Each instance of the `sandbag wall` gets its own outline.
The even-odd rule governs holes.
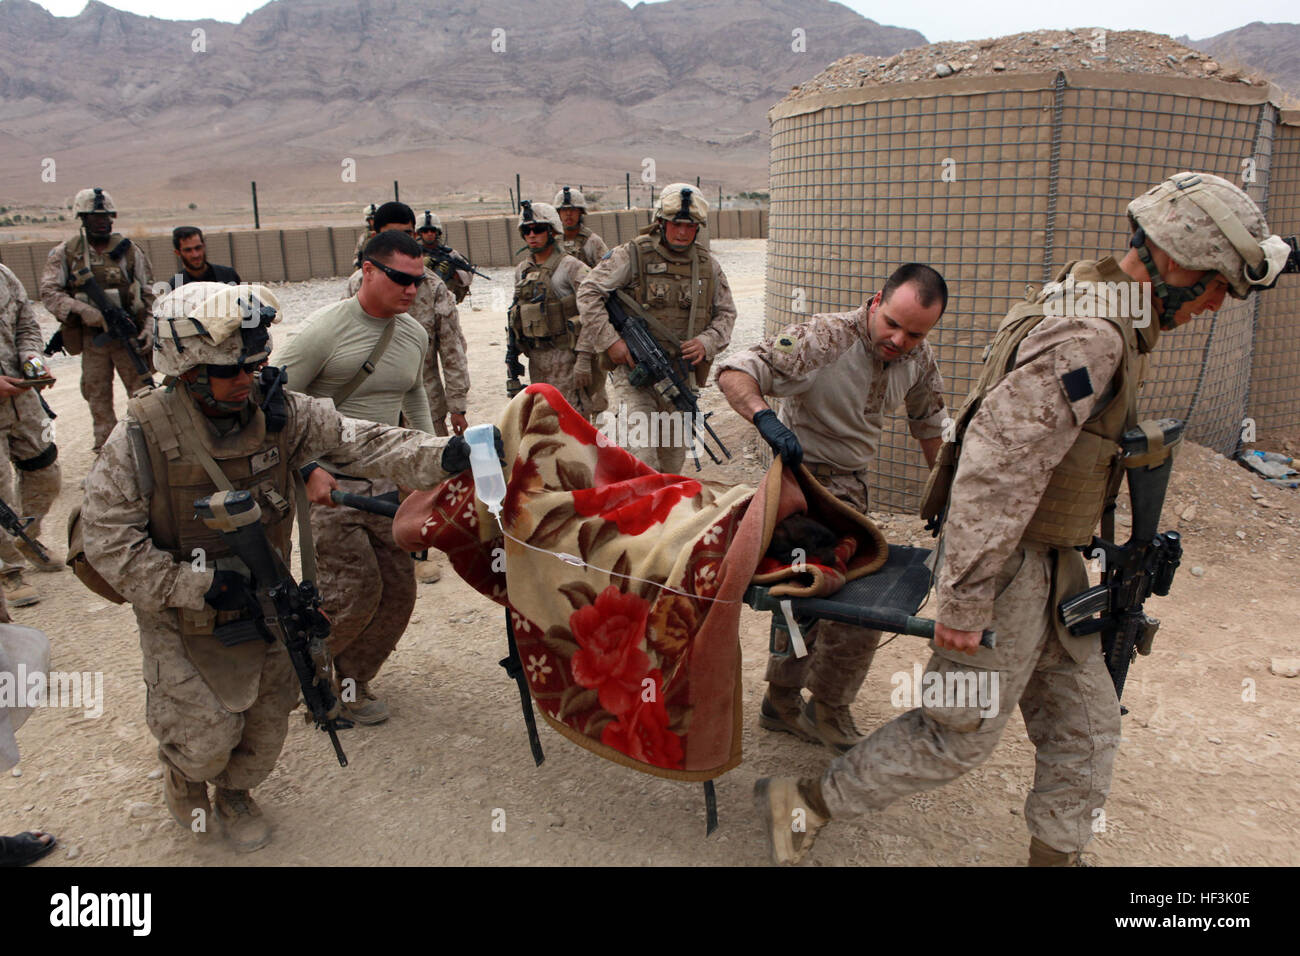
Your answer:
[[[930,339],[940,359],[950,408],[960,405],[980,369],[983,349],[1009,307],[1071,260],[1124,252],[1128,236],[1124,210],[1129,200],[1184,168],[1212,172],[1244,186],[1263,207],[1275,232],[1290,236],[1300,220],[1300,129],[1295,112],[1279,111],[1277,89],[1198,79],[1074,71],[1034,75],[972,77],[861,87],[783,101],[771,110],[770,227],[766,281],[766,327],[770,335],[817,312],[847,311],[860,305],[904,261],[925,261],[943,272],[952,292],[946,315]],[[1273,291],[1192,323],[1160,342],[1140,403],[1145,415],[1187,418],[1190,438],[1230,455],[1239,446],[1247,417],[1260,429],[1300,424],[1300,336],[1296,336],[1300,285],[1289,276]],[[873,476],[872,508],[915,511],[927,469],[903,420],[888,423]]]
[[[267,229],[230,232],[204,231],[210,262],[232,265],[245,281],[277,282],[350,275],[356,243],[364,225],[302,229]],[[498,216],[444,220],[444,240],[480,267],[513,265],[522,243],[515,228],[515,216]],[[15,272],[33,299],[39,299],[39,279],[55,240],[0,243],[0,261]],[[649,220],[649,209],[588,212],[587,223],[612,246],[631,240]],[[721,210],[710,224],[710,236],[722,239],[761,238],[766,235],[767,209]],[[169,235],[134,236],[127,221],[121,223],[148,254],[157,281],[165,280],[178,266]],[[75,223],[69,224],[69,236],[75,231]]]

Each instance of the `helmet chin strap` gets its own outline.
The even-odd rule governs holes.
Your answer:
[[[196,367],[198,373],[193,381],[182,378],[181,381],[187,390],[203,408],[223,417],[231,417],[244,412],[249,403],[248,398],[237,402],[218,400],[213,396],[207,365],[200,365]]]
[[[1134,232],[1130,240],[1130,246],[1135,249],[1151,280],[1154,296],[1161,304],[1160,327],[1167,331],[1175,328],[1174,318],[1179,309],[1188,302],[1192,301],[1204,294],[1207,288],[1203,280],[1189,287],[1172,286],[1166,283],[1147,246],[1145,232],[1139,226]]]

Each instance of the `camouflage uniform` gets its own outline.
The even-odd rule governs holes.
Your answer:
[[[354,268],[360,268],[362,261],[362,252],[365,245],[368,241],[376,235],[376,232],[368,228],[359,235],[354,252]]]
[[[1020,342],[1013,368],[987,393],[966,430],[940,548],[937,619],[948,627],[964,630],[996,629],[998,646],[969,655],[935,648],[926,672],[996,672],[1000,702],[996,714],[982,718],[979,707],[923,706],[897,717],[829,766],[820,782],[826,805],[834,819],[883,808],[898,798],[951,781],[982,763],[993,750],[1017,702],[1036,750],[1035,783],[1025,805],[1026,822],[1034,838],[1062,853],[1076,853],[1091,840],[1094,815],[1107,796],[1120,731],[1118,703],[1095,638],[1072,638],[1060,631],[1054,615],[1053,579],[1072,552],[1036,543],[1025,534],[1057,466],[1075,445],[1085,425],[1114,399],[1117,372],[1133,361],[1136,351],[1107,319],[1047,317]],[[1131,283],[1112,258],[1074,266],[1076,279]],[[1155,328],[1143,331],[1144,352],[1153,344]]]
[[[529,337],[532,327],[524,328],[513,315],[516,307],[512,306],[511,320],[521,353],[527,356],[530,382],[551,384],[557,388],[569,404],[589,417],[603,410],[606,404],[602,384],[598,379],[591,388],[580,395],[573,381],[573,369],[575,360],[573,327],[577,324],[575,307],[572,298],[589,271],[586,265],[562,251],[558,240],[545,263],[540,268],[532,255],[517,265],[515,274],[516,296],[531,282],[540,281],[543,274],[548,275],[547,305],[554,309],[558,299],[560,309],[568,313],[571,308],[573,318],[566,318],[569,331],[548,337]]]
[[[722,362],[718,371],[737,370],[755,379],[762,395],[784,398],[779,418],[797,435],[804,450],[804,462],[828,491],[864,515],[868,509],[868,469],[875,458],[886,414],[905,404],[912,435],[919,440],[941,437],[945,412],[942,378],[927,341],[888,364],[875,355],[867,335],[869,303],[852,312],[818,315]],[[881,632],[822,620],[808,634],[809,654],[803,658],[770,656],[765,680],[780,688],[810,688],[815,699],[834,706],[851,704],[866,677]]]
[[[470,387],[466,340],[461,330],[456,302],[448,288],[426,265],[425,271],[426,281],[419,288],[409,314],[423,326],[429,337],[429,347],[426,353],[424,377],[435,434],[445,436],[449,434],[446,418],[449,413],[462,415],[466,413],[468,391]],[[349,279],[345,298],[355,296],[361,285],[362,272],[358,269]]]
[[[0,400],[0,498],[22,517],[34,519],[26,531],[31,538],[39,538],[41,521],[48,512],[61,487],[61,473],[50,419],[41,404],[35,389],[27,389],[12,398]],[[21,379],[23,360],[42,353],[42,338],[25,289],[11,270],[0,264],[0,374]],[[9,534],[0,534],[0,568],[21,570],[24,562]],[[11,462],[18,472],[18,493],[15,497]]]
[[[188,554],[177,557],[155,545],[148,535],[152,499],[133,432],[139,428],[131,418],[115,429],[87,478],[82,517],[86,555],[99,573],[131,602],[139,624],[148,697],[146,722],[158,741],[161,760],[188,781],[210,781],[233,790],[248,790],[263,781],[274,767],[287,731],[287,718],[298,698],[298,683],[282,645],[257,643],[217,649],[218,656],[198,659],[182,637],[181,614],[202,614],[215,570],[197,571]],[[361,475],[387,476],[413,487],[430,487],[447,477],[440,464],[443,442],[423,433],[342,417],[329,401],[288,392],[288,419],[277,445],[288,451],[274,466],[281,475],[325,455]],[[223,441],[209,425],[205,436],[196,428],[211,451]],[[260,409],[242,431],[260,428]],[[274,490],[283,500],[293,497],[287,484]],[[223,668],[220,655],[224,650],[230,663]]]
[[[563,243],[563,248],[565,252],[578,259],[590,268],[594,268],[608,252],[608,247],[601,236],[595,233],[583,223],[573,237],[565,236]]]
[[[578,306],[583,324],[576,351],[587,354],[593,363],[620,338],[609,321],[605,306],[606,296],[616,290],[625,289],[635,296],[639,285],[651,293],[643,303],[652,314],[662,307],[687,307],[681,300],[669,301],[671,289],[661,289],[658,279],[637,274],[630,242],[611,250],[589,274],[578,289]],[[737,313],[726,277],[717,259],[696,241],[683,253],[672,252],[662,241],[653,244],[653,250],[642,255],[642,268],[657,267],[664,263],[687,264],[701,251],[706,257],[711,273],[712,300],[701,305],[698,330],[672,329],[683,341],[695,337],[704,344],[705,357],[695,368],[696,382],[703,385],[713,358],[728,346]],[[674,411],[652,389],[631,387],[626,365],[614,369],[615,400],[626,407],[628,417],[642,415],[661,424],[653,426],[648,448],[627,449],[648,466],[665,473],[680,473],[690,441],[681,427],[675,429],[663,418],[649,418],[657,413]],[[634,241],[649,240],[658,233]]]
[[[64,325],[65,341],[74,337],[81,340],[82,358],[81,392],[90,407],[93,424],[93,450],[98,452],[116,423],[113,395],[113,374],[115,369],[129,396],[149,383],[136,370],[125,345],[118,341],[96,346],[91,339],[105,330],[88,326],[83,329],[78,313],[84,303],[76,298],[72,274],[84,264],[89,266],[107,295],[117,289],[123,308],[130,313],[142,332],[147,332],[149,312],[154,302],[151,266],[143,249],[133,243],[121,261],[109,260],[108,253],[116,248],[123,237],[114,231],[100,253],[82,235],[58,244],[50,251],[39,287],[42,304]],[[152,356],[148,347],[140,350],[145,362],[151,367]],[[75,354],[76,345],[71,343],[70,354]]]

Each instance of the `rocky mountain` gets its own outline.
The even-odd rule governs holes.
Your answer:
[[[1292,107],[1300,107],[1300,23],[1254,23],[1201,40],[1180,39],[1184,44],[1213,55],[1227,63],[1246,68],[1266,76],[1293,95]]]
[[[345,191],[343,160],[356,160],[358,183],[417,179],[420,188],[503,191],[516,170],[544,185],[563,178],[589,183],[621,183],[625,170],[638,177],[646,158],[655,160],[658,182],[701,175],[738,189],[766,187],[766,110],[793,85],[848,52],[890,53],[926,42],[916,31],[883,26],[829,0],[672,0],[630,8],[618,0],[274,0],[236,24],[144,18],[92,1],[77,17],[57,18],[30,0],[0,0],[0,142],[11,162],[0,173],[0,201],[21,202],[30,192],[69,194],[87,177],[133,191],[219,202],[245,192],[249,178],[298,199]],[[51,157],[58,163],[57,186],[36,180],[42,162]]]

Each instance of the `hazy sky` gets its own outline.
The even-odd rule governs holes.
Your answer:
[[[845,5],[878,22],[918,30],[931,42],[997,36],[1033,29],[1102,26],[1112,29],[1138,29],[1202,39],[1255,21],[1274,22],[1296,22],[1296,0],[1255,0],[1240,7],[1220,0],[1185,0],[1178,4],[1147,4],[1124,0],[1093,0],[1084,11],[1071,4],[1057,8],[1053,3],[1027,12],[1023,0],[987,0],[983,4],[952,0],[909,0],[904,4],[845,0]],[[236,22],[251,11],[265,4],[260,0],[111,0],[109,5],[139,14],[170,18],[202,19],[207,18]],[[40,4],[59,16],[74,16],[84,7],[84,0],[37,0]],[[522,9],[528,0],[519,0]]]

